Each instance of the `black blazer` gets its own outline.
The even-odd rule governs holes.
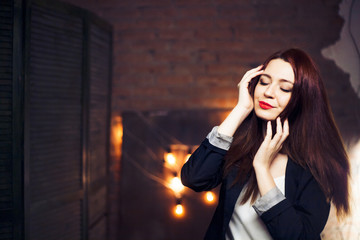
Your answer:
[[[285,195],[286,199],[280,202],[264,213],[260,216],[273,239],[294,240],[300,239],[313,240],[320,239],[320,234],[326,223],[329,213],[330,205],[321,189],[309,170],[303,168],[295,163],[289,158],[286,168],[285,179]],[[233,184],[236,174],[236,168],[223,179],[223,159],[227,151],[211,145],[206,138],[183,167],[181,173],[181,178],[184,185],[196,191],[205,191],[213,189],[221,183],[219,202],[209,227],[206,233],[205,239],[209,240],[213,239],[216,240],[225,239],[225,235],[238,197],[244,185],[245,184]]]

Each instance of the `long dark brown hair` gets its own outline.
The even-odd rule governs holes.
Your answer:
[[[288,155],[293,161],[304,168],[309,169],[328,199],[335,205],[339,218],[350,213],[349,200],[349,185],[350,169],[348,157],[341,137],[336,125],[330,108],[325,90],[318,68],[311,58],[304,51],[297,49],[289,49],[272,54],[263,64],[263,70],[272,59],[281,59],[287,62],[292,66],[295,77],[295,81],[290,101],[280,116],[282,120],[288,118],[290,127],[290,133],[283,145],[281,152]],[[237,130],[234,136],[234,141],[225,158],[224,174],[228,174],[235,166],[239,174],[236,181],[247,181],[247,187],[241,203],[244,203],[250,199],[254,201],[259,192],[256,178],[252,163],[254,157],[264,138],[264,125],[262,120],[252,111]],[[252,97],[259,78],[259,76],[250,81],[249,91]]]

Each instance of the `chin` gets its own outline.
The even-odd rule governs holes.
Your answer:
[[[266,110],[258,109],[260,110],[255,109],[255,113],[257,117],[265,121],[272,121],[276,120],[276,118],[280,115],[278,114],[274,114],[269,111],[271,110]]]

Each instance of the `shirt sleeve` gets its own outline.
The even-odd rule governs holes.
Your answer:
[[[207,138],[209,141],[209,143],[216,147],[220,148],[224,150],[229,150],[230,147],[233,140],[233,137],[228,136],[223,134],[218,133],[218,126],[215,126],[212,130],[207,136]]]
[[[276,187],[274,187],[267,193],[263,196],[257,199],[253,206],[254,209],[257,213],[260,216],[274,206],[285,199],[285,197],[280,190]]]

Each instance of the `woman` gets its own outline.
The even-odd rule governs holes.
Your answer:
[[[319,71],[310,57],[304,52],[298,49],[290,49],[272,54],[264,64],[247,72],[239,83],[239,96],[238,103],[221,125],[213,129],[184,166],[181,173],[183,184],[197,191],[207,191],[221,184],[219,203],[204,239],[283,239],[287,240],[304,239],[319,239],[328,217],[330,208],[330,200],[336,209],[338,217],[342,217],[349,213],[349,161],[339,133],[333,119]]]

